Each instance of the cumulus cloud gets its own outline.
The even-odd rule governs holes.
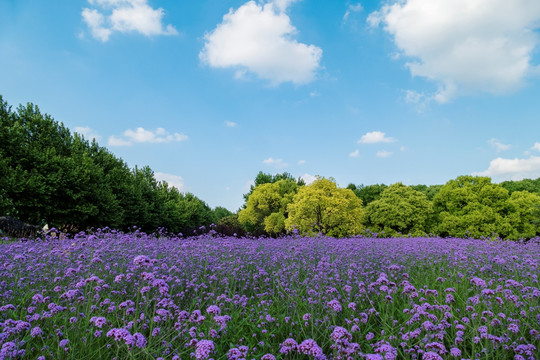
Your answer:
[[[540,151],[540,142],[536,142],[533,146],[532,149],[535,150]]]
[[[82,13],[83,21],[87,24],[93,37],[104,42],[108,41],[113,32],[127,33],[134,32],[142,34],[146,36],[165,35],[176,35],[178,33],[174,26],[170,25],[164,26],[162,21],[165,12],[162,8],[154,9],[148,4],[148,0],[88,0],[89,4],[94,8],[83,8]]]
[[[356,150],[350,153],[349,156],[350,157],[359,157],[359,151],[357,148]]]
[[[316,180],[317,180],[317,176],[315,176],[311,175],[307,173],[301,176],[301,177],[307,185],[311,184],[312,183]]]
[[[263,160],[263,163],[274,167],[280,169],[278,168],[283,168],[288,166],[289,164],[286,163],[282,160],[284,159],[275,159],[271,157],[270,158]]]
[[[158,181],[163,181],[167,182],[168,186],[177,188],[180,192],[184,190],[184,181],[182,177],[177,175],[169,174],[161,172],[155,172],[154,174],[154,178]]]
[[[369,15],[368,22],[373,26],[382,25],[385,31],[391,35],[401,54],[411,59],[406,65],[413,76],[424,77],[438,84],[438,90],[431,98],[440,103],[447,102],[457,95],[484,92],[496,94],[504,94],[520,88],[523,84],[525,78],[538,70],[538,66],[531,64],[532,55],[539,42],[539,38],[536,32],[540,23],[540,1],[520,0],[395,0]]]
[[[129,146],[135,143],[157,143],[180,142],[187,140],[188,136],[181,133],[170,133],[163,128],[158,128],[153,131],[139,127],[134,130],[131,129],[125,130],[122,137],[113,136],[109,137],[108,144],[111,146]]]
[[[131,146],[132,144],[133,143],[129,141],[119,137],[113,135],[108,138],[108,145],[111,146]]]
[[[101,136],[95,131],[89,127],[88,126],[84,127],[78,126],[74,128],[74,132],[79,134],[83,136],[85,139],[89,140],[96,139],[94,140],[99,141],[101,140]]]
[[[476,176],[488,176],[498,181],[513,180],[517,181],[526,178],[536,178],[540,177],[540,157],[536,156],[530,156],[529,158],[523,159],[516,158],[512,159],[507,159],[499,157],[491,161],[487,170],[480,172],[472,173]]]
[[[301,159],[303,160],[298,160],[297,164],[298,163],[300,165],[302,165],[306,163],[306,160]]]
[[[235,122],[229,121],[225,121],[225,125],[228,127],[236,127],[237,125],[237,123]]]
[[[291,82],[297,84],[304,84],[313,80],[319,67],[322,51],[319,47],[300,43],[293,38],[297,31],[285,11],[293,1],[289,0],[275,0],[261,4],[250,0],[236,10],[231,9],[223,18],[222,22],[211,32],[205,35],[205,44],[199,55],[201,61],[211,67],[216,68],[232,68],[236,70],[235,78],[244,78],[247,73],[251,73],[276,85],[285,82]]]
[[[379,131],[372,131],[374,132],[369,132],[363,135],[358,142],[359,143],[367,144],[378,143],[388,143],[396,141],[396,139],[390,137],[386,137],[386,133]]]
[[[493,138],[488,141],[490,145],[491,145],[498,151],[502,151],[510,149],[511,146],[506,144],[501,143],[499,140]]]
[[[382,151],[378,151],[376,154],[377,157],[386,158],[391,156],[392,154],[393,153],[386,150],[380,150]]]

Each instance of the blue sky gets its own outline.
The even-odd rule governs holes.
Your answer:
[[[286,171],[309,180],[316,175],[335,178],[338,185],[387,183],[441,184],[462,174],[488,175],[495,181],[540,177],[540,33],[540,2],[523,0],[453,0],[351,1],[279,0],[260,1],[86,0],[55,1],[29,0],[4,0],[0,2],[0,94],[13,106],[32,102],[72,130],[94,138],[132,166],[150,165],[157,177],[195,194],[213,207],[222,205],[235,212],[243,203],[243,195],[258,172],[275,173]]]

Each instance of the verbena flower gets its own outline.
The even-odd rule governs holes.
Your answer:
[[[200,340],[196,345],[195,356],[197,360],[204,359],[208,359],[210,355],[214,350],[215,347],[213,341],[209,340]]]

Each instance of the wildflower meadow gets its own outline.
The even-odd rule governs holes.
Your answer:
[[[5,242],[0,245],[0,359],[264,359],[540,359],[540,291],[538,283],[540,260],[540,244],[534,239],[526,243],[449,238],[382,238],[359,237],[344,238],[287,236],[278,239],[222,237],[209,234],[188,238],[99,230],[91,234],[81,233],[69,239],[44,238],[36,240]]]

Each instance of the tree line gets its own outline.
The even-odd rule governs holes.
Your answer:
[[[182,193],[162,181],[156,181],[153,171],[147,166],[130,169],[128,165],[94,140],[89,141],[77,133],[72,133],[62,124],[57,122],[48,115],[41,113],[38,107],[31,104],[13,109],[0,97],[0,215],[12,216],[31,224],[40,225],[47,224],[60,230],[74,232],[91,228],[106,227],[127,230],[135,226],[149,233],[159,228],[165,228],[174,233],[190,234],[203,226],[207,227],[216,222],[222,217],[233,215],[227,209],[220,207],[212,209],[203,201],[190,193]]]
[[[421,236],[429,234],[447,237],[498,237],[511,240],[528,239],[540,235],[540,178],[535,180],[507,181],[500,184],[492,183],[490,177],[460,176],[442,185],[422,185],[408,186],[398,183],[390,185],[380,184],[366,186],[350,184],[345,188],[339,188],[333,179],[318,178],[308,186],[286,173],[275,176],[259,173],[256,184],[246,196],[246,204],[238,214],[239,223],[248,231],[273,236],[294,231],[309,235],[320,233],[336,237],[374,233],[378,236]]]
[[[222,207],[211,208],[203,201],[190,193],[184,193],[162,181],[157,181],[152,170],[147,166],[130,169],[128,165],[94,140],[90,141],[66,128],[31,103],[13,110],[0,96],[0,216],[11,216],[34,225],[47,224],[60,230],[72,232],[105,227],[127,230],[137,227],[149,233],[164,228],[171,233],[189,235],[211,229],[226,235],[259,235],[278,236],[287,233],[313,235],[321,233],[336,237],[375,233],[379,236],[422,235],[428,234],[459,237],[501,237],[507,239],[531,238],[540,234],[540,178],[494,184],[488,177],[461,176],[442,185],[422,185],[408,186],[401,184],[350,185],[341,189],[333,179],[319,178],[309,185],[287,173],[273,175],[259,172],[245,199],[243,207],[234,213]]]

